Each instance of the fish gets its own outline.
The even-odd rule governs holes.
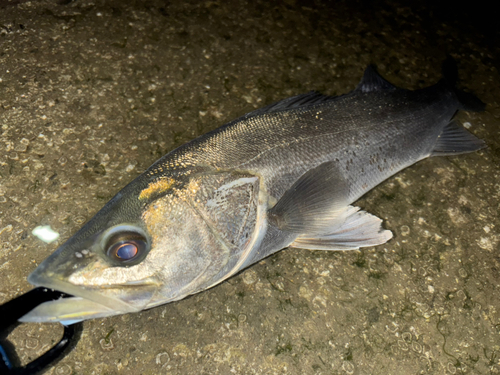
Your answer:
[[[443,78],[432,86],[415,90],[400,89],[382,77],[373,65],[367,66],[361,81],[353,91],[336,97],[324,95],[314,91],[285,99],[248,113],[169,152],[122,189],[78,231],[37,267],[27,278],[31,284],[59,290],[73,296],[42,304],[21,318],[22,322],[58,322],[69,324],[84,320],[137,312],[182,299],[213,287],[255,263],[285,248],[301,248],[315,250],[351,250],[380,245],[392,239],[392,231],[383,228],[381,219],[353,205],[365,193],[403,169],[430,156],[456,155],[480,150],[487,145],[456,122],[455,115],[459,110],[484,111],[485,104],[472,94],[457,89],[458,70],[455,62],[447,59],[443,65]]]

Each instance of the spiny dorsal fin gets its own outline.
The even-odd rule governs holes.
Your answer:
[[[316,105],[336,100],[341,96],[332,96],[324,95],[316,91],[311,91],[304,94],[300,94],[271,104],[253,111],[246,114],[245,117],[251,117],[261,115],[267,113],[273,113],[282,111],[307,108]],[[360,91],[364,93],[381,90],[393,90],[397,88],[378,74],[374,65],[369,65],[365,70],[363,78],[355,90]]]
[[[379,75],[374,65],[369,65],[366,69],[364,73],[363,77],[361,81],[356,88],[356,90],[365,93],[382,90],[394,90],[398,88],[393,85]]]
[[[251,117],[267,113],[270,113],[296,109],[304,108],[323,103],[331,101],[338,97],[324,95],[316,91],[310,91],[310,92],[303,94],[298,95],[288,98],[282,100],[269,105],[258,109],[248,113],[244,116]]]

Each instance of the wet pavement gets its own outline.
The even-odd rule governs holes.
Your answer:
[[[145,312],[85,322],[83,336],[76,349],[46,374],[500,374],[500,230],[500,58],[499,33],[486,9],[483,15],[473,10],[468,13],[400,2],[374,2],[369,8],[361,2],[316,3],[291,0],[280,2],[254,1],[40,1],[1,1],[0,13],[0,304],[30,289],[25,277],[125,185],[166,152],[251,110],[280,99],[314,89],[335,96],[355,88],[367,64],[375,63],[383,76],[398,86],[413,89],[430,85],[440,78],[441,63],[448,53],[458,61],[461,86],[473,92],[488,105],[485,113],[460,113],[457,119],[488,144],[488,149],[468,155],[427,159],[391,178],[362,198],[357,205],[381,218],[395,236],[389,243],[362,251],[328,252],[291,249],[278,253],[204,293]],[[60,332],[57,325],[23,325],[10,336],[24,362],[44,352]],[[38,225],[49,225],[62,235],[48,246],[30,234]]]

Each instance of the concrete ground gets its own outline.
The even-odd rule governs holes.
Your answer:
[[[46,374],[500,374],[500,233],[500,86],[499,33],[491,13],[475,4],[464,10],[423,2],[310,2],[298,0],[270,1],[122,1],[116,0],[0,1],[0,304],[30,289],[25,277],[125,185],[166,152],[253,109],[291,95],[315,89],[334,96],[354,89],[367,65],[374,62],[383,75],[398,86],[413,89],[433,84],[440,78],[440,65],[448,53],[458,61],[461,84],[488,104],[485,113],[460,113],[457,118],[487,143],[488,149],[473,154],[427,159],[386,181],[357,202],[362,208],[384,219],[395,238],[385,245],[353,252],[325,252],[290,249],[280,252],[204,293],[141,313],[85,322],[82,339],[73,351]],[[10,336],[24,362],[46,350],[60,332],[58,325],[23,325]],[[58,242],[47,245],[31,235],[32,228],[49,224],[62,235]]]

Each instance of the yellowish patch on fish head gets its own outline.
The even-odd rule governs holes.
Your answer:
[[[141,200],[149,199],[154,195],[160,194],[168,190],[172,187],[175,182],[175,180],[169,177],[165,177],[153,182],[148,185],[148,187],[142,190],[138,198]]]

